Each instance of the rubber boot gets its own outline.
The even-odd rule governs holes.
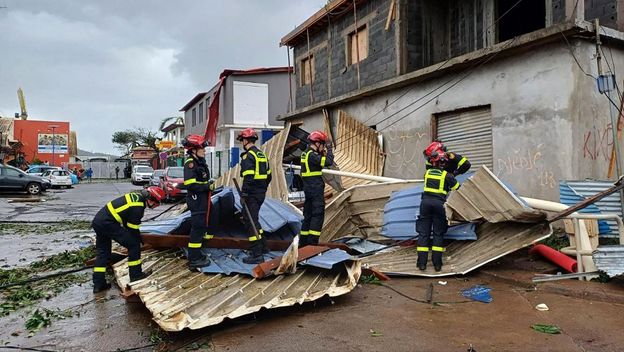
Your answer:
[[[139,265],[135,266],[129,267],[129,272],[130,282],[134,282],[143,279],[147,277],[151,274],[151,270],[149,271],[142,271],[141,266],[142,265]]]
[[[302,248],[308,245],[308,241],[309,235],[299,235],[299,248]]]
[[[267,241],[265,237],[262,237],[260,240],[260,241],[262,248],[262,254],[267,254],[271,251],[270,250],[268,246]]]
[[[426,270],[426,266],[428,258],[428,252],[422,251],[418,251],[417,255],[417,265],[418,269],[422,271]]]
[[[436,272],[437,272],[441,271],[442,265],[442,254],[444,253],[437,251],[433,251],[432,256],[432,262],[434,266]]]
[[[101,272],[96,272],[98,273],[93,273],[93,293],[96,293],[101,292],[107,290],[111,288],[111,284],[106,281],[105,277],[105,273]]]
[[[190,270],[194,271],[195,270],[200,269],[204,267],[209,266],[211,263],[210,258],[209,260],[208,256],[202,254],[201,256],[197,257],[194,259],[189,259],[188,265]]]
[[[258,264],[264,262],[264,257],[263,257],[261,240],[253,241],[250,249],[250,253],[247,257],[243,259],[243,262],[247,264]]]
[[[312,235],[308,235],[308,245],[310,245],[314,246],[318,244],[320,236]]]

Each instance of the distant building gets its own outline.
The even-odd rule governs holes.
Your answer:
[[[163,136],[159,144],[160,145],[161,153],[166,153],[168,158],[164,159],[160,158],[161,167],[172,166],[181,166],[183,161],[184,154],[184,150],[181,143],[185,136],[185,132],[184,117],[179,117],[161,129]]]
[[[286,114],[289,110],[290,100],[291,95],[289,90],[295,87],[289,83],[291,69],[287,67],[273,67],[247,70],[226,70],[220,75],[218,83],[209,91],[200,93],[194,97],[180,109],[184,114],[185,133],[205,135],[208,130],[210,147],[208,158],[216,156],[223,158],[221,170],[226,170],[231,165],[237,164],[241,147],[235,138],[242,129],[252,127],[258,131],[260,142],[266,141],[283,128],[283,123],[278,121],[277,116]]]
[[[144,146],[140,146],[132,149],[130,158],[133,165],[136,164],[141,164],[153,166],[153,160],[155,160],[156,152],[152,148]]]
[[[38,160],[45,163],[58,166],[67,165],[70,160],[70,122],[54,121],[20,120],[14,120],[13,140],[20,141],[21,145],[18,152],[23,154],[26,162],[31,163]]]

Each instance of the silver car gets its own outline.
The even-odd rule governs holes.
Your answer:
[[[160,186],[161,178],[163,175],[164,177],[165,170],[163,169],[157,169],[158,170],[155,170],[150,179],[149,185],[152,186]]]

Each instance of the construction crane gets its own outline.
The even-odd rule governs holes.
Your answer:
[[[27,115],[26,104],[25,99],[23,91],[20,86],[17,91],[18,98],[21,111],[21,114],[18,116],[23,120],[27,120],[28,114]]]

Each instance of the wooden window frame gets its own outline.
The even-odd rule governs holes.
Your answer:
[[[300,62],[300,73],[301,71],[300,80],[300,86],[303,87],[314,82],[315,74],[315,59],[313,54],[311,54],[302,58]],[[310,73],[309,79],[307,79],[308,73]],[[307,68],[305,67],[307,63]]]
[[[369,31],[368,24],[365,23],[356,29],[351,31],[347,33],[345,42],[346,44],[346,66],[350,66],[361,62],[368,58],[370,44],[369,39]],[[355,38],[358,38],[358,42],[362,42],[361,36],[365,41],[365,45],[356,49],[356,52],[354,53],[353,43]],[[353,56],[359,56],[355,58],[360,60],[354,60]],[[360,32],[364,32],[365,30],[365,35],[360,34]]]

